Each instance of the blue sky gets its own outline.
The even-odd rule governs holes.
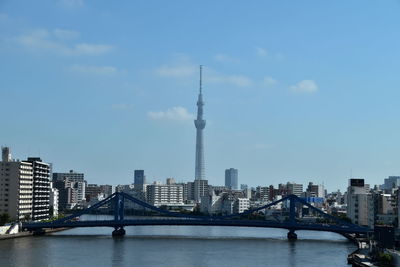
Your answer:
[[[212,184],[223,184],[225,168],[239,168],[239,182],[253,186],[275,184],[288,181],[324,183],[329,190],[345,189],[349,176],[364,177],[369,184],[380,184],[388,175],[400,175],[399,107],[400,61],[400,2],[394,0],[326,1],[314,0],[292,1],[178,1],[122,1],[114,2],[98,0],[24,1],[2,1],[0,5],[0,96],[2,115],[0,131],[0,143],[11,147],[15,159],[39,155],[54,165],[54,171],[61,172],[71,169],[85,173],[87,180],[92,183],[126,184],[133,182],[133,169],[144,169],[148,179],[162,181],[167,177],[174,177],[179,181],[191,181],[194,177],[195,128],[193,123],[198,87],[198,65],[204,65],[205,130],[206,175]]]

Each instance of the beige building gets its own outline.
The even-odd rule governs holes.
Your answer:
[[[2,160],[0,163],[0,214],[7,213],[12,220],[22,220],[31,219],[32,214],[33,196],[33,172],[32,163],[16,161],[11,160],[10,152],[8,147],[2,147]]]
[[[364,179],[350,179],[350,183],[347,192],[347,217],[351,219],[352,223],[354,223],[363,226],[367,226],[373,229],[374,223],[374,204],[373,197],[371,193],[369,193],[369,185],[364,183]]]
[[[165,185],[161,184],[152,184],[147,186],[147,199],[149,203],[155,206],[159,206],[166,205],[166,206],[173,205],[183,205],[183,186],[180,184]]]

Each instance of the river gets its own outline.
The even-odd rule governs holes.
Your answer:
[[[343,237],[337,234],[325,232],[297,231],[299,240],[290,243],[286,238],[287,231],[278,229],[201,226],[135,226],[126,228],[126,237],[116,238],[111,237],[112,228],[77,228],[41,236],[10,239],[0,241],[0,266],[36,267],[57,266],[146,266],[191,266],[195,267],[208,266],[308,266],[347,266],[347,255],[356,249],[355,245],[348,241]]]

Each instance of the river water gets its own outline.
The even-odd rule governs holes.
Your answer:
[[[135,226],[126,228],[126,236],[121,238],[115,238],[111,237],[112,228],[78,228],[41,236],[20,238],[5,240],[0,240],[0,267],[13,266],[23,267],[28,266],[38,267],[55,266],[168,266],[191,266],[195,267],[208,266],[308,266],[347,266],[347,255],[356,249],[355,245],[348,241],[343,237],[337,234],[325,232],[297,231],[299,240],[290,243],[286,238],[287,231],[278,229],[196,226]]]

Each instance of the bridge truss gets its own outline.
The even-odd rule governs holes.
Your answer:
[[[43,229],[49,229],[83,227],[114,227],[113,236],[120,236],[125,234],[124,226],[153,225],[184,225],[217,226],[253,227],[276,228],[281,228],[289,230],[288,235],[288,239],[297,239],[296,230],[303,230],[326,231],[338,233],[344,235],[353,234],[364,235],[371,231],[369,228],[356,225],[345,221],[326,213],[310,204],[304,200],[294,195],[289,195],[281,199],[262,206],[258,208],[248,210],[244,212],[226,215],[198,215],[172,211],[151,205],[124,192],[116,192],[103,200],[95,204],[90,207],[79,211],[69,216],[50,222],[29,222],[21,224],[24,229],[38,233],[43,233]],[[85,214],[95,214],[102,210],[107,211],[114,216],[112,220],[79,220],[80,217]],[[303,209],[307,209],[309,213],[314,215],[315,220],[311,221],[306,221],[299,215]],[[133,216],[126,215],[126,205],[135,206]],[[273,209],[280,205],[279,213]]]

